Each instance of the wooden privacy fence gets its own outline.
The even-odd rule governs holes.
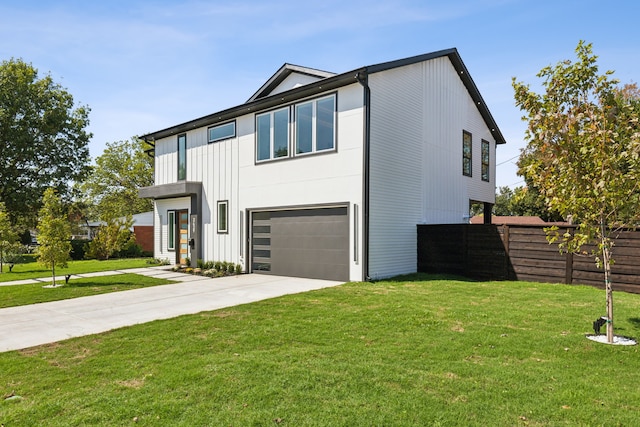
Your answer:
[[[593,257],[571,254],[560,254],[557,244],[548,244],[543,227],[539,226],[513,225],[485,225],[452,224],[448,225],[418,225],[418,271],[422,272],[459,274],[467,277],[486,280],[520,280],[555,283],[582,284],[604,287],[604,272],[596,267]],[[640,293],[640,232],[632,231],[624,231],[617,237],[613,251],[614,264],[612,268],[613,289]],[[591,252],[592,247],[584,247],[584,251]],[[566,228],[559,229],[563,233]]]

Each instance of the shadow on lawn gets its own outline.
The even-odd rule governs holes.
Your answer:
[[[409,274],[401,275],[385,279],[376,280],[372,280],[372,282],[398,282],[421,281],[448,280],[463,282],[479,282],[479,280],[475,280],[470,278],[451,274],[425,273],[413,273]]]

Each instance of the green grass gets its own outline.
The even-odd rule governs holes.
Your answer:
[[[604,313],[604,291],[588,287],[519,282],[473,282],[433,279],[424,276],[374,283],[352,283],[329,289],[273,299],[222,310],[149,323],[27,350],[0,354],[0,396],[14,393],[22,398],[0,401],[0,424],[63,426],[73,425],[214,426],[558,426],[637,425],[640,408],[640,359],[637,347],[610,346],[586,340],[593,320]],[[617,334],[640,337],[640,295],[615,293]]]
[[[63,276],[69,274],[80,274],[84,273],[126,269],[132,268],[149,267],[148,262],[149,258],[131,258],[129,259],[115,259],[102,261],[98,260],[91,260],[69,261],[68,268],[60,269],[56,268],[56,276]],[[51,277],[51,270],[34,261],[31,262],[16,264],[9,273],[9,267],[5,264],[0,275],[0,282],[38,278]]]
[[[53,289],[49,288],[43,288],[44,283],[0,286],[0,308],[18,306],[94,295],[173,283],[168,280],[153,278],[135,274],[120,274],[108,276],[76,279],[71,279],[68,284]]]

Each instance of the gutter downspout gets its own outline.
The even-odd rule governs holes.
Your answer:
[[[363,278],[366,281],[371,281],[369,274],[369,233],[370,177],[370,114],[371,92],[368,83],[368,76],[367,69],[356,74],[356,78],[363,87],[364,91],[363,104],[364,112],[363,135],[363,241],[362,250],[363,254],[362,258]]]

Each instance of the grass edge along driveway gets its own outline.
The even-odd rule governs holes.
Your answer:
[[[215,425],[366,426],[448,425],[544,426],[551,425],[635,425],[640,407],[640,360],[637,347],[608,346],[585,339],[592,323],[604,310],[603,291],[589,287],[519,282],[473,282],[435,279],[422,275],[375,283],[350,283],[337,287],[139,325],[25,350],[0,354],[0,396],[11,396],[0,403],[0,425],[26,425]],[[617,334],[640,337],[640,295],[616,293]]]

